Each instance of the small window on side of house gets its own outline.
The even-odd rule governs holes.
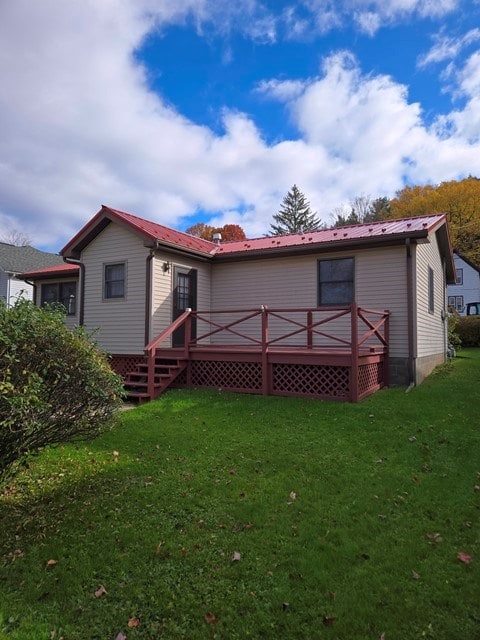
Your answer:
[[[318,261],[318,306],[324,306],[347,305],[354,301],[354,258],[342,258],[338,259],[327,259]]]
[[[428,266],[428,309],[429,313],[434,313],[434,272],[432,268]]]
[[[104,264],[104,299],[120,299],[125,297],[125,279],[126,267],[125,263],[117,263],[113,264]]]
[[[456,270],[456,280],[455,284],[458,285],[463,285],[463,268],[459,268],[457,269]]]

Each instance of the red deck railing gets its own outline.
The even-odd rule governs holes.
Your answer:
[[[254,309],[240,309],[197,311],[187,310],[144,349],[148,357],[149,375],[149,384],[153,384],[156,349],[181,326],[185,325],[185,338],[182,351],[187,360],[191,349],[216,348],[220,351],[231,349],[260,352],[262,365],[262,393],[268,394],[270,389],[269,354],[287,349],[294,349],[305,352],[324,352],[348,355],[351,369],[351,400],[356,401],[359,397],[359,357],[368,354],[382,354],[385,360],[388,356],[389,330],[389,312],[363,308],[353,303],[345,306],[306,308],[279,308],[271,309],[266,306]],[[195,317],[197,329],[204,332],[192,338],[192,321]],[[388,385],[388,366],[384,366],[384,384]]]

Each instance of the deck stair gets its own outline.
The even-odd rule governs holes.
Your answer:
[[[187,360],[180,358],[166,358],[158,355],[155,357],[154,374],[153,397],[152,398],[148,388],[148,362],[138,364],[134,370],[126,374],[124,381],[124,387],[128,399],[135,399],[142,403],[156,398],[166,390],[171,384],[185,369],[187,365]]]

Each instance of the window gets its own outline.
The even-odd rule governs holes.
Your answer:
[[[76,315],[76,282],[63,282],[61,283],[50,283],[41,285],[41,305],[50,304],[62,304],[66,310],[68,316]]]
[[[319,306],[326,305],[343,305],[350,304],[354,299],[354,258],[347,258],[343,259],[318,260],[318,285],[319,289],[318,302]]]
[[[434,313],[434,273],[432,268],[428,266],[428,307],[429,313]]]
[[[463,296],[449,296],[448,299],[448,307],[450,311],[456,311],[460,313],[463,311],[464,307]]]
[[[458,285],[463,285],[463,268],[458,268],[460,269],[456,269],[456,280],[455,284]]]
[[[104,298],[106,299],[125,298],[125,263],[118,263],[116,264],[110,264],[104,265]]]

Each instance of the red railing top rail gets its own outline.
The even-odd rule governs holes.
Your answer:
[[[185,322],[185,321],[192,313],[191,309],[188,309],[175,320],[164,330],[155,338],[149,343],[145,346],[144,350],[146,353],[154,351],[158,346],[162,342],[166,339],[171,336],[174,331]]]

